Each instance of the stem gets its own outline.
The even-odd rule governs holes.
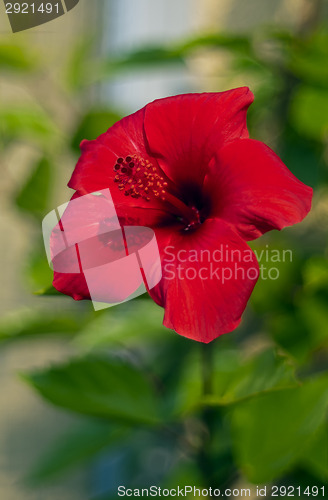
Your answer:
[[[201,473],[203,477],[203,482],[205,487],[219,488],[232,486],[231,485],[238,475],[230,450],[221,451],[218,454],[213,445],[215,439],[219,439],[225,431],[224,420],[224,415],[219,408],[209,407],[205,407],[201,414],[201,417],[204,428],[204,433],[202,442],[198,452],[197,462]],[[210,344],[201,344],[201,353],[203,389],[203,395],[207,396],[214,393],[214,348],[218,346],[212,343]]]
[[[202,344],[202,366],[203,388],[203,396],[209,395],[213,393],[213,353],[212,344]]]
[[[216,415],[214,410],[210,408],[205,408],[201,415],[202,422],[204,426],[204,434],[198,455],[198,464],[203,477],[204,485],[209,487],[214,485],[212,483],[216,470],[211,450],[212,446],[213,433]],[[203,385],[203,395],[207,396],[213,393],[213,343],[208,344],[201,344],[201,361]]]

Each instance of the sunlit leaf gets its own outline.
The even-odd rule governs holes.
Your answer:
[[[0,132],[6,141],[15,140],[25,140],[35,142],[44,146],[49,141],[53,141],[57,134],[57,129],[49,116],[42,110],[36,106],[21,105],[21,106],[13,105],[8,108],[1,106],[0,109]]]
[[[18,72],[30,72],[36,68],[36,59],[35,54],[31,54],[28,50],[21,45],[11,43],[2,41],[0,44],[0,67],[3,72],[7,70]]]

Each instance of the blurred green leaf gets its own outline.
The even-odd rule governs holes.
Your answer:
[[[328,261],[326,258],[319,256],[314,256],[305,263],[303,270],[304,284],[306,289],[313,292],[321,289],[328,290]]]
[[[191,39],[178,45],[177,44],[176,52],[184,55],[189,54],[196,49],[205,48],[221,48],[246,55],[254,55],[253,53],[251,39],[248,35],[242,35],[230,33],[209,33]]]
[[[129,345],[135,343],[140,344],[140,338],[158,340],[162,338],[161,334],[166,335],[170,333],[162,326],[163,316],[163,310],[153,302],[145,298],[129,302],[113,309],[100,315],[91,323],[84,328],[79,336],[75,341],[76,345],[81,349],[88,350],[114,344]]]
[[[34,291],[35,295],[46,296],[60,296],[64,298],[66,296],[60,292],[51,285],[48,287],[40,289],[35,292]]]
[[[276,242],[277,235],[272,234],[268,244],[265,239],[253,242],[250,245],[257,254],[260,266],[263,266],[263,271],[259,280],[251,296],[251,303],[256,313],[267,314],[277,314],[281,311],[288,311],[293,310],[295,289],[302,284],[301,265],[302,253],[294,240],[284,240],[282,235],[279,233],[279,246]],[[270,279],[270,271],[274,279]]]
[[[287,44],[286,47],[289,53],[289,59],[287,63],[288,69],[301,80],[312,85],[319,85],[324,87],[328,87],[328,68],[327,64],[328,54],[328,32],[326,26],[323,29],[315,30],[311,36],[305,39],[296,39],[292,40],[293,43]]]
[[[31,54],[26,48],[21,45],[14,44],[7,41],[1,41],[0,46],[0,69],[3,71],[9,70],[19,72],[29,72],[34,70],[37,67],[35,54]]]
[[[298,461],[304,450],[316,436],[316,433],[325,420],[328,403],[328,378],[326,374],[305,382],[301,387],[269,393],[239,404],[232,409],[231,414],[234,448],[238,464],[249,481],[257,483],[268,483],[290,468]]]
[[[59,311],[53,304],[52,310],[37,309],[31,310],[26,309],[20,310],[16,310],[12,313],[2,318],[0,322],[0,342],[14,340],[41,335],[53,335],[51,334],[62,335],[73,334],[77,333],[80,329],[88,320],[88,314],[79,308],[75,313],[69,313],[62,310]]]
[[[267,328],[276,342],[286,351],[290,354],[301,364],[308,361],[316,350],[328,342],[328,332],[327,328],[328,316],[328,285],[327,262],[323,257],[317,256],[313,256],[304,263],[301,269],[304,285],[298,288],[293,298],[293,303],[290,308],[284,310],[276,308],[275,314],[270,315],[266,322]]]
[[[304,322],[297,309],[283,313],[281,312],[271,316],[267,323],[267,327],[275,342],[295,359],[300,363],[304,363],[312,353],[316,343],[311,335],[307,325]]]
[[[322,157],[322,151],[320,145],[317,141],[318,140],[308,139],[290,127],[286,127],[282,140],[281,157],[290,170],[299,180],[312,187],[316,187],[322,179],[326,168],[324,160]]]
[[[78,153],[80,152],[80,143],[85,139],[90,140],[94,140],[100,135],[105,132],[115,123],[123,117],[117,112],[112,110],[100,109],[91,109],[83,116],[75,131],[71,142],[71,146],[74,151]]]
[[[27,479],[32,485],[42,483],[50,480],[65,472],[90,460],[104,450],[122,443],[128,434],[128,430],[123,427],[114,427],[100,421],[95,421],[89,420],[89,421],[76,427],[64,436],[60,437],[58,441],[34,468],[29,474]]]
[[[53,272],[48,263],[43,241],[42,242],[40,237],[38,244],[36,244],[31,253],[27,256],[23,272],[25,278],[29,286],[36,295],[61,295],[51,284],[53,279]]]
[[[107,59],[102,66],[104,71],[110,74],[118,71],[138,69],[167,65],[178,64],[183,64],[183,59],[180,51],[159,46],[148,46],[132,51],[121,58],[111,59]]]
[[[328,319],[328,292],[326,296],[304,296],[300,301],[298,310],[303,322],[307,325],[312,337],[312,351],[328,341],[328,331],[327,327]]]
[[[15,201],[18,208],[38,218],[43,217],[46,213],[49,204],[49,200],[53,183],[53,167],[47,158],[42,158],[37,164],[27,179],[25,183],[16,197]]]
[[[69,56],[66,69],[65,80],[69,89],[76,92],[80,90],[87,85],[94,81],[93,70],[94,65],[93,60],[96,56],[93,53],[94,41],[88,37],[83,37],[82,42],[77,43],[70,53]]]
[[[328,90],[312,87],[305,85],[301,85],[298,89],[293,98],[290,111],[290,120],[296,130],[301,134],[317,141],[322,141],[327,137],[328,131]]]
[[[230,34],[225,34],[209,33],[167,46],[157,45],[149,45],[141,47],[120,56],[106,58],[102,60],[92,60],[86,61],[85,53],[77,51],[70,67],[70,80],[73,87],[79,87],[86,85],[105,79],[114,77],[121,72],[176,65],[184,65],[186,58],[199,51],[198,50],[216,48],[223,49],[249,57],[254,55],[249,37]]]
[[[25,140],[29,142],[36,142],[43,146],[53,141],[58,132],[54,124],[50,118],[42,109],[36,106],[20,105],[22,106],[12,105],[10,108],[0,107],[0,129],[1,135],[6,142],[13,140]]]
[[[69,363],[53,367],[47,370],[24,375],[25,380],[47,400],[58,406],[74,412],[121,422],[154,425],[159,423],[160,419],[158,412],[158,401],[150,382],[139,369],[125,362],[114,359],[106,359],[102,357],[92,357],[73,360]]]

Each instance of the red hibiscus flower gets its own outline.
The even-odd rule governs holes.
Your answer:
[[[109,187],[121,225],[145,225],[155,231],[161,255],[163,277],[158,285],[149,292],[154,301],[165,309],[164,325],[187,337],[206,343],[236,328],[258,277],[258,266],[256,258],[246,242],[272,229],[279,229],[300,222],[310,210],[312,190],[294,177],[274,152],[261,142],[249,139],[246,123],[246,112],[254,97],[247,87],[219,93],[189,94],[157,100],[134,114],[123,119],[94,141],[83,141],[81,147],[82,153],[68,185],[76,191],[74,198]],[[91,299],[83,273],[67,274],[55,272],[53,283],[56,289],[79,300]]]

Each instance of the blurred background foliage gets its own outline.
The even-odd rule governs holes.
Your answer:
[[[21,267],[23,280],[31,293],[42,295],[41,307],[14,311],[0,320],[0,342],[4,345],[29,340],[31,353],[39,339],[58,337],[70,345],[71,358],[37,370],[21,373],[22,380],[47,401],[63,410],[78,415],[71,430],[66,431],[26,473],[26,481],[36,492],[39,485],[55,481],[79,467],[91,468],[99,462],[103,471],[99,495],[95,494],[94,500],[114,499],[119,483],[138,488],[157,483],[163,487],[190,484],[223,488],[253,484],[269,484],[302,486],[323,485],[328,479],[328,288],[327,240],[328,212],[328,34],[327,21],[314,13],[303,19],[298,29],[290,30],[277,26],[261,26],[248,34],[211,32],[161,45],[144,46],[122,54],[97,56],[94,39],[87,39],[72,48],[62,74],[50,82],[44,81],[43,60],[28,44],[16,43],[13,37],[0,41],[0,66],[3,79],[13,82],[23,79],[33,98],[22,103],[0,100],[0,155],[4,165],[17,144],[33,144],[35,151],[27,175],[12,194],[12,204],[26,221],[35,227],[35,244]],[[72,299],[59,297],[51,286],[52,274],[46,262],[41,235],[41,220],[47,212],[69,197],[58,184],[67,180],[78,156],[81,139],[94,139],[124,115],[125,111],[109,101],[105,104],[92,97],[98,88],[117,76],[156,67],[187,66],[203,54],[209,54],[214,68],[222,56],[227,57],[225,72],[226,89],[237,80],[253,86],[256,99],[249,112],[248,122],[251,136],[266,142],[278,153],[296,176],[315,189],[313,212],[300,226],[269,234],[251,244],[259,252],[267,248],[292,249],[293,261],[273,263],[281,272],[278,280],[261,280],[257,285],[240,327],[233,333],[220,338],[208,346],[203,346],[180,337],[162,327],[162,311],[147,297],[96,314],[89,303],[73,303],[69,308],[61,305]],[[53,87],[69,118],[63,121],[39,85]],[[71,165],[70,171],[61,169],[62,164]]]

